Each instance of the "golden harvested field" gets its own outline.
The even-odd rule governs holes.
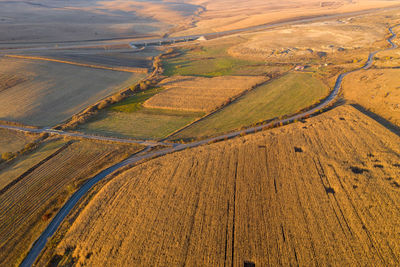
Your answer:
[[[18,177],[19,177],[28,171],[32,167],[44,160],[48,157],[52,155],[58,150],[66,144],[66,140],[60,139],[62,140],[49,140],[41,144],[33,153],[29,153],[25,155],[17,157],[11,164],[5,164],[1,165],[0,172],[0,190],[5,190],[4,188],[11,183]]]
[[[361,0],[357,1],[341,1],[299,0],[290,1],[286,0],[277,1],[273,0],[266,1],[254,0],[243,1],[235,0],[209,1],[203,0],[189,0],[190,3],[202,5],[205,9],[196,20],[195,27],[174,34],[178,36],[209,32],[224,31],[243,28],[275,22],[290,20],[296,18],[312,17],[317,15],[326,14],[337,14],[381,7],[393,6],[397,4],[392,1]]]
[[[343,87],[343,93],[345,98],[360,105],[384,118],[394,124],[400,127],[400,69],[371,69],[369,70],[356,72],[349,74],[344,80]]]
[[[9,130],[5,129],[0,129],[0,156],[2,153],[11,152],[15,152],[21,149],[27,144],[35,140],[37,138],[33,135],[29,135],[19,132]]]
[[[378,68],[395,68],[400,66],[400,49],[393,49],[395,50],[390,50],[381,52],[377,54],[376,53],[375,59],[374,66]]]
[[[16,73],[23,73],[28,81],[16,85],[0,92],[0,120],[14,121],[30,125],[41,126],[52,126],[69,118],[76,113],[107,96],[112,94],[128,86],[132,85],[145,76],[146,74],[121,72],[84,67],[46,61],[9,58],[0,58],[0,74],[4,76]]]
[[[81,141],[64,142],[63,146],[59,147],[39,163],[31,161],[30,170],[12,177],[13,182],[1,190],[0,195],[0,265],[5,266],[16,265],[20,262],[32,243],[40,234],[48,223],[65,201],[86,179],[90,178],[103,169],[121,160],[140,148],[136,146],[127,146],[97,143]],[[34,152],[31,157],[37,157]],[[39,150],[38,153],[45,153]],[[9,171],[6,168],[3,172]]]
[[[225,104],[238,95],[253,88],[269,79],[267,77],[259,76],[225,76],[209,78],[185,76],[174,76],[163,81],[158,85],[166,89],[144,102],[143,106],[150,108],[162,108],[179,110],[198,111],[210,112]]]
[[[74,263],[78,266],[243,266],[244,260],[253,262],[258,266],[287,266],[291,265],[308,266],[348,266],[383,265],[394,266],[399,264],[400,212],[400,137],[350,106],[342,106],[306,121],[236,139],[167,155],[132,168],[108,182],[80,213],[57,248],[53,259],[62,264]]]

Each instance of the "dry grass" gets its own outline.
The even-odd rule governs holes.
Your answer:
[[[343,93],[345,98],[355,102],[395,124],[400,126],[400,69],[371,69],[371,70],[355,72],[350,74],[344,79],[343,88]]]
[[[8,152],[15,152],[21,149],[27,144],[34,141],[37,137],[33,135],[30,135],[19,132],[9,130],[5,129],[0,129],[0,154]]]
[[[0,92],[0,120],[6,120],[39,126],[52,126],[65,120],[74,114],[93,104],[107,96],[135,83],[145,75],[90,68],[59,63],[36,60],[2,58],[0,61],[0,73],[8,75],[18,73],[23,73],[29,80],[19,84]]]
[[[179,76],[175,76],[164,80],[158,85],[166,89],[147,100],[144,104],[144,107],[153,108],[162,108],[179,110],[198,111],[210,112],[225,104],[231,100],[231,99],[245,91],[249,90],[266,81],[267,77],[241,76],[226,76],[210,78]]]
[[[234,56],[248,59],[263,58],[269,61],[295,61],[319,59],[318,52],[324,52],[328,55],[322,59],[326,62],[337,63],[350,62],[361,57],[366,58],[371,49],[376,49],[380,47],[386,47],[388,42],[384,41],[387,32],[387,23],[394,24],[400,22],[400,16],[396,13],[389,12],[352,18],[347,18],[307,24],[292,25],[258,33],[242,34],[243,37],[246,41],[229,49],[229,53]]]
[[[54,153],[44,161],[39,164],[28,158],[24,160],[30,161],[31,165],[26,166],[26,170],[36,164],[35,168],[31,169],[22,176],[16,173],[11,178],[19,181],[0,194],[0,239],[0,265],[9,266],[20,262],[32,243],[44,229],[48,223],[64,202],[84,181],[103,169],[121,160],[138,149],[138,146],[129,146],[102,144],[83,141],[77,141],[65,147],[58,153]],[[32,153],[31,157],[36,157],[36,153]],[[43,154],[41,150],[37,152]]]
[[[273,22],[282,21],[308,16],[314,16],[324,14],[337,14],[341,13],[395,5],[392,1],[361,0],[359,1],[331,1],[309,0],[302,0],[290,1],[286,0],[280,1],[273,0],[269,1],[252,0],[246,1],[230,0],[216,1],[192,0],[189,3],[200,4],[206,8],[206,11],[200,15],[194,27],[187,30],[176,33],[177,36],[199,33],[223,31],[265,24]],[[334,5],[320,5],[324,2],[334,2]]]
[[[400,250],[399,241],[400,203],[400,138],[350,106],[343,106],[307,121],[233,140],[168,155],[137,166],[110,181],[89,203],[77,218],[58,247],[56,253],[63,256],[60,264],[74,263],[78,266],[97,266],[101,265],[124,266],[242,266],[245,260],[254,262],[258,266],[298,265],[302,266],[319,265],[398,265]]]

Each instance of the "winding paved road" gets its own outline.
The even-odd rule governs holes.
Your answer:
[[[47,242],[53,235],[62,222],[83,196],[98,182],[117,170],[121,168],[141,161],[150,159],[186,149],[200,146],[211,142],[215,142],[254,132],[264,129],[265,127],[288,123],[297,120],[305,118],[328,106],[337,96],[340,89],[344,77],[350,73],[360,70],[369,68],[372,66],[374,57],[378,52],[397,48],[397,45],[392,42],[396,35],[393,31],[393,28],[399,26],[400,24],[388,28],[392,35],[387,40],[391,46],[390,48],[373,52],[369,56],[366,64],[362,67],[356,70],[340,74],[337,79],[334,88],[326,99],[317,106],[307,111],[282,120],[268,123],[263,125],[229,133],[220,136],[186,144],[179,144],[172,147],[157,151],[147,153],[149,149],[144,150],[117,164],[108,168],[89,180],[77,191],[76,191],[60,210],[40,236],[35,242],[20,266],[32,266],[35,261],[45,246]],[[65,135],[71,135],[71,133],[61,132],[57,131],[58,134]],[[51,129],[43,130],[46,132],[52,133]]]

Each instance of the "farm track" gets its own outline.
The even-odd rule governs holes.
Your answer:
[[[143,69],[135,68],[137,69],[132,68],[128,68],[110,67],[98,65],[81,63],[77,62],[69,61],[65,60],[61,60],[43,57],[34,56],[14,55],[5,55],[5,57],[12,58],[20,59],[37,60],[43,61],[54,62],[63,64],[67,64],[77,66],[90,68],[107,70],[123,72],[134,73],[147,73],[147,69],[141,68]]]
[[[334,101],[338,94],[344,77],[350,73],[360,70],[370,68],[373,63],[374,55],[378,52],[387,50],[387,49],[371,52],[366,63],[362,68],[352,71],[340,74],[337,79],[334,88],[328,97],[321,103],[317,106],[307,111],[276,122],[272,122],[259,126],[246,129],[199,141],[186,144],[181,144],[165,149],[148,153],[138,153],[123,161],[107,169],[95,176],[87,182],[77,191],[70,198],[60,210],[50,223],[45,230],[32,246],[32,247],[28,254],[20,266],[30,266],[33,264],[48,241],[56,231],[59,226],[69,213],[76,205],[81,198],[98,182],[107,176],[121,168],[146,160],[183,150],[196,147],[210,143],[221,141],[239,136],[243,134],[248,134],[257,132],[269,127],[290,123],[313,115],[330,105]],[[389,49],[398,48],[392,41],[396,36],[392,29],[400,25],[396,25],[389,28],[389,32],[392,34],[387,40],[391,46]]]

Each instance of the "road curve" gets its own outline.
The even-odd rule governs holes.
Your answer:
[[[49,224],[32,246],[29,252],[23,261],[20,266],[24,267],[28,266],[32,266],[35,261],[45,246],[47,242],[53,235],[62,222],[79,201],[96,183],[117,170],[121,168],[141,161],[150,159],[186,149],[196,147],[210,143],[220,141],[242,135],[256,132],[265,128],[265,127],[288,123],[297,120],[302,119],[314,114],[318,111],[326,107],[331,104],[338,94],[344,77],[350,73],[360,70],[370,68],[373,63],[374,55],[379,52],[397,48],[397,45],[392,42],[396,35],[393,31],[393,28],[399,26],[400,24],[388,28],[392,35],[387,40],[391,46],[390,48],[373,52],[369,56],[367,61],[364,66],[356,70],[340,74],[337,79],[334,88],[326,99],[317,106],[307,111],[282,120],[268,123],[263,125],[229,133],[216,137],[206,139],[186,144],[181,144],[162,150],[146,153],[147,151],[140,152],[123,161],[108,168],[86,182],[79,190],[74,193]]]

